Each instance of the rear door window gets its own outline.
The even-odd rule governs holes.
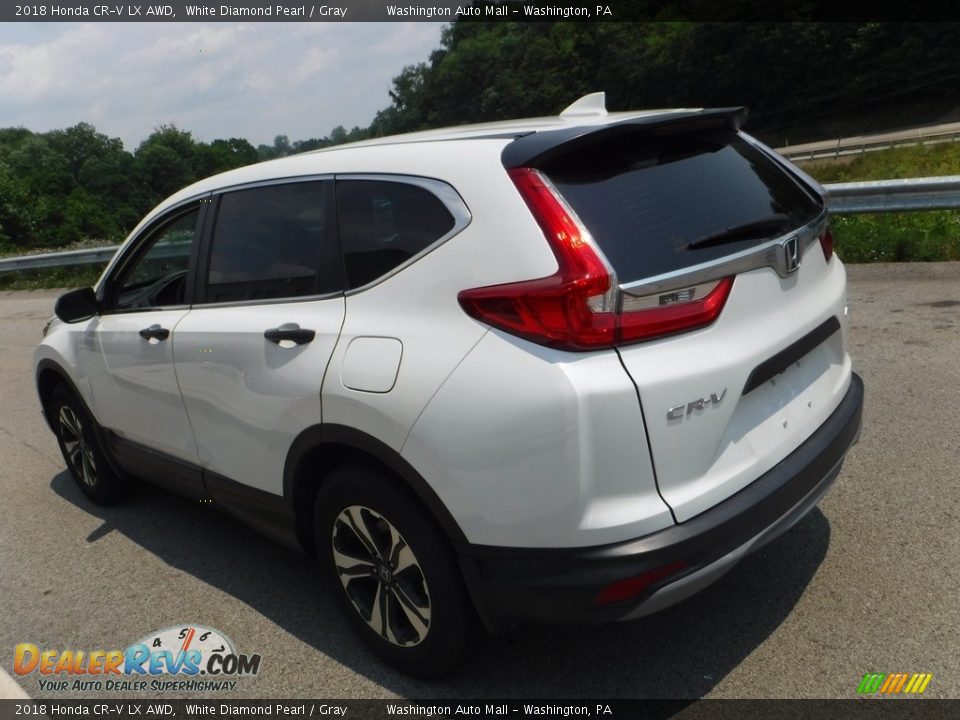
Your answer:
[[[627,283],[721,258],[800,227],[815,219],[822,209],[821,204],[773,160],[732,131],[709,131],[667,134],[644,132],[593,145],[562,156],[541,168],[575,210],[613,266],[621,282]]]
[[[458,225],[451,211],[433,192],[418,184],[390,180],[338,179],[336,185],[339,230],[348,290],[359,288],[387,275],[449,234]]]
[[[214,303],[293,298],[328,294],[342,289],[336,241],[327,227],[333,183],[327,181],[308,181],[264,186],[224,193],[220,198],[211,239],[207,274],[206,302]]]

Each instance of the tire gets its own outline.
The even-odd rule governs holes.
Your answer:
[[[478,636],[479,623],[448,540],[416,499],[376,469],[362,465],[346,465],[335,468],[321,486],[315,509],[314,529],[317,552],[323,573],[331,585],[339,606],[354,630],[379,657],[402,672],[419,678],[438,678],[459,668],[469,657]]]
[[[52,393],[50,405],[51,418],[60,449],[70,473],[83,493],[95,503],[105,505],[115,502],[127,493],[128,486],[124,479],[117,475],[108,461],[98,438],[96,423],[71,391],[61,386]]]

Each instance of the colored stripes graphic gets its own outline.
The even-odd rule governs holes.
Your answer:
[[[866,673],[856,691],[860,694],[873,694],[877,693],[884,694],[923,694],[933,677],[932,673]]]

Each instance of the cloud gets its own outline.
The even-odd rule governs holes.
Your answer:
[[[243,136],[255,144],[271,143],[275,135],[286,134],[293,140],[325,136],[334,126],[367,126],[377,110],[389,105],[390,80],[406,65],[424,61],[439,44],[441,25],[436,23],[98,23],[1,25],[0,34],[0,127],[23,126],[39,132],[87,121],[111,137],[119,136],[131,150],[159,125],[173,123],[202,140]]]

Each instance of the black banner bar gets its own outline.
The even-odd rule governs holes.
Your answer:
[[[0,720],[13,720],[17,718],[87,718],[152,720],[170,718],[180,720],[196,718],[247,718],[254,717],[285,718],[289,720],[344,718],[355,720],[385,720],[389,718],[474,718],[478,720],[564,718],[589,718],[619,720],[774,720],[952,720],[960,715],[960,700],[917,699],[866,698],[847,700],[577,700],[564,699],[548,700],[485,699],[481,700],[342,700],[300,699],[272,700],[131,700],[107,698],[99,700],[52,699],[38,700],[0,700]]]
[[[0,21],[13,22],[388,22],[396,21],[449,22],[457,21],[598,22],[695,20],[700,21],[941,21],[960,20],[960,5],[946,0],[919,0],[909,3],[898,0],[877,0],[869,4],[854,0],[811,0],[801,3],[772,3],[767,0],[598,0],[466,0],[459,2],[444,0],[331,0],[327,2],[310,2],[303,0],[215,0],[192,2],[173,0],[118,2],[114,0],[56,0],[0,4]]]

